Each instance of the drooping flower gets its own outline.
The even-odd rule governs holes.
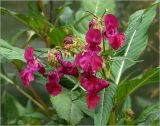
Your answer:
[[[59,67],[56,68],[55,71],[49,72],[47,77],[48,81],[46,85],[46,90],[47,88],[48,92],[54,96],[57,96],[62,90],[62,88],[60,84],[59,83],[60,79],[66,74],[67,75],[71,75],[75,77],[78,77],[78,70],[75,64],[69,61],[67,61],[63,60],[63,59],[62,55],[60,51],[55,52],[54,54],[56,58],[59,63]]]
[[[101,32],[97,29],[90,29],[86,34],[85,38],[86,38],[87,43],[92,44],[94,43],[95,44],[99,45],[101,42]]]
[[[118,20],[115,16],[111,14],[107,14],[104,19],[105,25],[107,28],[111,26],[111,27],[118,28],[119,24]]]
[[[119,25],[117,18],[113,15],[111,14],[107,14],[105,17],[105,23],[106,29],[104,33],[105,36],[108,40],[111,47],[116,50],[121,47],[122,47],[123,43],[124,45],[125,39],[125,35],[122,33],[118,33],[118,30],[117,29]]]
[[[31,84],[29,83],[34,80],[34,76],[32,71],[28,69],[24,69],[20,72],[20,76],[22,81],[26,88],[27,87]]]
[[[109,43],[114,50],[115,48],[115,50],[121,47],[122,47],[122,46],[124,43],[125,39],[125,35],[122,33],[120,33],[112,37],[109,37],[109,39],[108,37]]]
[[[38,71],[39,72],[42,74],[46,73],[45,72],[45,69],[43,65],[36,59],[35,59],[33,54],[34,52],[34,48],[30,47],[29,47],[25,50],[24,57],[27,63],[27,67],[20,72],[20,76],[22,81],[27,88],[30,84],[30,82],[34,80],[34,73]]]
[[[47,88],[48,92],[54,96],[57,96],[62,90],[62,88],[60,84],[59,85],[60,78],[64,76],[64,75],[61,70],[61,68],[59,68],[54,71],[48,73],[47,77],[48,81],[46,85],[46,90]]]
[[[86,99],[87,103],[89,109],[94,109],[98,104],[100,97],[98,95],[99,92],[105,88],[107,88],[109,85],[110,84],[106,81],[98,78],[91,73],[83,73],[81,77],[81,80],[80,81],[82,85],[87,91]]]
[[[103,62],[102,58],[95,53],[85,52],[86,53],[81,54],[83,53],[80,53],[76,56],[75,60],[77,67],[79,67],[84,71],[86,72],[90,70],[94,72],[94,73],[98,71],[102,66]]]

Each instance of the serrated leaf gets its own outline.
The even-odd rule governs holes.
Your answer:
[[[109,87],[109,88],[103,90],[100,95],[101,99],[98,106],[95,111],[94,122],[95,125],[107,125],[107,123],[109,119],[112,108],[114,104],[114,97],[116,90],[116,86],[115,84],[111,84]]]
[[[118,51],[117,55],[125,56],[129,57],[133,59],[137,59],[142,52],[143,52],[147,45],[148,40],[148,36],[147,33],[148,29],[156,14],[156,5],[154,5],[145,13],[144,14],[144,10],[140,10],[135,12],[135,13],[130,16],[129,20],[128,27],[125,33],[126,37],[126,41],[124,46]],[[120,80],[120,78],[123,72],[128,68],[135,64],[134,62],[124,60],[122,61],[115,61],[112,66],[112,70],[113,76],[114,79],[116,84],[119,84]]]
[[[76,124],[83,118],[83,114],[79,107],[72,101],[70,96],[69,95],[65,93],[62,93],[57,96],[51,97],[51,101],[53,106],[56,110],[56,113],[57,111],[59,117],[66,120],[69,124]]]
[[[148,71],[142,76],[140,77],[142,78],[138,78],[141,76],[137,76],[137,79],[136,77],[132,80],[130,80],[120,84],[119,86],[118,84],[118,88],[116,94],[116,104],[118,104],[124,100],[125,98],[131,94],[136,90],[141,87],[147,84],[151,84],[158,83],[159,81],[159,73],[160,69],[159,68],[155,68],[153,69]]]
[[[143,125],[159,125],[160,124],[159,119],[160,121],[160,102],[159,102],[155,104],[147,107],[140,115],[137,119],[136,122],[137,125],[138,123],[138,126]]]

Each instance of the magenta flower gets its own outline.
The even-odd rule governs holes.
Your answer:
[[[90,29],[86,34],[85,38],[86,38],[87,43],[91,44],[95,44],[99,45],[101,42],[101,36],[102,38],[101,33],[98,29]]]
[[[62,72],[67,75],[71,75],[75,77],[78,77],[78,70],[75,64],[70,62],[71,61],[63,61],[61,65],[62,65]]]
[[[59,69],[59,68],[55,70],[56,71],[50,72],[48,73],[47,77],[48,81],[46,85],[46,90],[47,88],[48,92],[54,96],[57,96],[62,90],[62,88],[60,84],[59,85],[60,78],[64,76],[65,75],[61,72],[61,68]]]
[[[121,47],[122,47],[122,46],[124,43],[125,39],[125,35],[122,33],[120,33],[112,37],[109,37],[109,39],[108,37],[109,43],[114,50],[115,48],[115,50]]]
[[[104,34],[105,36],[108,40],[111,47],[116,50],[121,47],[122,47],[122,46],[124,43],[125,39],[125,35],[122,33],[118,33],[117,29],[119,25],[117,18],[113,15],[111,14],[109,14],[105,16],[105,20],[106,30]]]
[[[34,76],[32,71],[28,69],[23,69],[20,73],[21,79],[24,85],[27,87],[31,84],[29,83],[34,80]]]
[[[99,92],[105,88],[107,88],[109,85],[110,84],[106,81],[98,78],[90,73],[83,73],[81,77],[81,80],[80,81],[82,85],[87,91],[86,99],[87,103],[89,109],[94,109],[98,104],[100,97],[98,95]]]
[[[109,26],[116,28],[118,28],[119,24],[118,20],[115,16],[111,14],[107,14],[104,19],[105,25],[108,29]]]
[[[30,84],[30,82],[34,80],[34,72],[38,72],[37,71],[41,73],[42,74],[46,73],[45,72],[45,69],[43,65],[36,59],[35,59],[33,54],[34,52],[34,48],[30,47],[29,47],[25,50],[24,57],[27,63],[27,67],[20,72],[20,76],[22,81],[27,88]]]
[[[86,97],[86,101],[88,106],[88,109],[96,109],[94,108],[98,105],[100,98],[101,97],[97,95],[99,94],[87,93]]]
[[[84,54],[80,53],[76,56],[75,60],[77,67],[81,67],[79,68],[83,69],[84,73],[85,72],[91,71],[90,70],[94,72],[94,73],[98,71],[102,66],[103,61],[102,58],[95,53],[85,52]]]
[[[100,46],[96,44],[87,44],[86,47],[87,52],[93,53],[91,52],[95,53],[99,53],[101,50]]]
[[[62,90],[62,88],[60,84],[59,83],[60,79],[65,75],[63,74],[70,75],[71,75],[75,77],[78,77],[78,70],[75,64],[69,61],[64,61],[62,55],[60,51],[57,51],[55,54],[56,58],[60,65],[55,71],[49,72],[47,77],[48,81],[46,85],[46,90],[47,88],[48,92],[54,96],[58,95]]]

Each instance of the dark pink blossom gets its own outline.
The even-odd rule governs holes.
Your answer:
[[[82,55],[81,53],[76,56],[75,61],[77,66],[83,69],[83,71],[88,72],[86,71],[92,70],[94,73],[98,71],[102,66],[103,61],[102,58],[95,53],[86,52]]]
[[[62,78],[64,74],[62,73],[61,73],[60,69],[58,69],[54,71],[48,73],[47,77],[48,81],[46,85],[46,90],[47,88],[48,92],[54,96],[57,96],[62,90],[62,88],[60,84],[59,83],[61,76]]]
[[[86,101],[89,109],[93,109],[98,105],[99,99],[98,93],[105,88],[107,88],[109,85],[110,84],[106,81],[98,78],[91,73],[83,73],[81,77],[80,81],[83,87],[87,90]]]
[[[92,53],[92,52],[95,53],[99,53],[101,50],[100,46],[96,44],[89,44],[89,42],[86,46],[86,51]]]
[[[61,65],[62,65],[62,72],[67,75],[71,75],[75,77],[78,77],[78,70],[75,64],[69,61],[63,61]]]
[[[34,77],[33,72],[28,69],[23,69],[20,73],[20,75],[21,79],[25,86],[26,87],[27,87],[31,84],[29,83],[34,80]]]
[[[118,33],[117,29],[119,25],[117,18],[113,15],[111,14],[109,14],[105,16],[105,21],[106,29],[104,34],[105,36],[108,40],[111,47],[116,50],[117,49],[121,47],[122,47],[122,46],[124,43],[125,39],[125,35],[122,33]]]
[[[87,43],[91,44],[95,44],[99,45],[101,42],[101,36],[102,38],[101,33],[98,29],[90,29],[86,34],[85,38],[86,38]]]
[[[111,14],[107,14],[104,19],[105,25],[107,27],[112,26],[110,27],[118,28],[119,24],[118,20],[115,16]]]
[[[45,69],[43,65],[36,59],[35,59],[33,54],[34,52],[34,48],[30,47],[29,47],[25,50],[24,57],[27,63],[27,67],[20,72],[20,76],[22,80],[22,81],[27,88],[29,86],[29,82],[33,81],[34,79],[34,73],[38,71],[39,72],[42,74],[46,73],[45,72]]]
[[[118,34],[117,28],[113,27],[107,27],[107,28],[104,34],[105,34],[105,37],[108,38],[112,37]]]
[[[100,98],[101,97],[97,95],[99,94],[87,93],[86,97],[86,101],[88,106],[88,109],[96,109],[94,108],[98,105]]]
[[[122,47],[123,43],[124,45],[125,39],[125,35],[122,33],[120,33],[112,37],[109,37],[108,39],[109,43],[114,50],[115,48],[115,50],[121,47]]]

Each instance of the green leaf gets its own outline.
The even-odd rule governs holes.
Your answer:
[[[95,125],[107,125],[108,120],[110,116],[110,114],[114,104],[114,97],[116,90],[116,85],[114,84],[110,84],[109,88],[103,90],[100,95],[101,99],[98,106],[95,111],[94,122]]]
[[[83,17],[85,14],[86,16],[86,12],[84,11],[89,11],[93,13],[97,16],[102,16],[107,8],[108,10],[107,14],[108,13],[114,13],[115,5],[115,1],[113,0],[107,0],[109,1],[103,0],[93,0],[85,1],[87,0],[82,0],[80,1],[81,7],[81,8],[76,14],[76,21],[77,21]],[[86,17],[83,20],[77,24],[76,27],[78,30],[79,31],[84,34],[85,34],[88,29],[88,24],[91,19],[93,16],[91,15]]]
[[[38,1],[28,1],[28,5],[29,15],[32,16],[42,16],[40,7],[38,5]]]
[[[60,23],[66,25],[67,24],[71,24],[73,21],[73,10],[69,7],[65,7],[62,14],[60,16]]]
[[[147,33],[148,29],[156,14],[156,4],[149,9],[148,10],[148,11],[144,13],[144,10],[140,10],[135,12],[135,13],[130,16],[129,20],[128,27],[125,33],[126,37],[126,41],[124,46],[118,51],[117,55],[120,55],[125,57],[129,57],[133,59],[137,59],[142,52],[143,52],[147,45],[148,40],[148,36]],[[123,72],[130,67],[136,63],[134,62],[124,60],[122,61],[115,61],[112,66],[112,70],[113,76],[114,79],[116,84],[119,84],[120,78]]]
[[[53,28],[52,30],[51,28],[48,34],[48,35],[52,41],[53,44],[59,46],[63,44],[63,41],[67,34],[64,30],[65,29],[57,28]]]
[[[155,104],[147,107],[140,115],[137,119],[136,122],[136,124],[140,125],[144,125],[142,126],[147,125],[159,125],[160,124],[159,119],[160,121],[160,102],[159,102]]]
[[[83,97],[77,100],[75,100],[75,103],[81,110],[82,111],[89,116],[93,118],[94,118],[94,111],[89,109],[88,108],[87,106],[85,97]]]
[[[76,124],[83,118],[83,114],[79,107],[72,101],[70,96],[69,95],[65,93],[60,93],[62,94],[57,95],[59,96],[51,97],[51,101],[53,106],[56,110],[60,118],[64,119],[70,124]]]
[[[0,55],[1,55],[6,58],[9,59],[16,59],[20,60],[24,62],[25,61],[24,58],[24,50],[20,49],[21,48],[14,47],[7,43],[5,40],[1,39],[0,40]]]
[[[25,111],[25,109],[13,96],[6,92],[4,92],[2,98],[2,114],[3,116],[1,117],[5,118],[3,119],[7,121],[7,123],[12,120],[18,118],[18,117],[23,115]]]
[[[134,91],[143,86],[147,84],[151,84],[158,83],[159,81],[159,68],[155,68],[146,72],[145,73],[143,76],[137,76],[137,79],[135,76],[135,79],[127,81],[125,81],[125,82],[118,85],[118,88],[116,94],[116,104],[118,104],[123,101],[126,97],[133,93]]]
[[[24,50],[13,46],[9,44],[9,43],[2,39],[0,39],[0,55],[1,55],[5,58],[9,59],[10,60],[16,60],[14,59],[20,60],[24,62],[25,62],[24,55]],[[42,57],[43,57],[43,58],[48,56],[48,51],[51,49],[47,48],[36,48],[34,53],[36,58],[36,56]]]

